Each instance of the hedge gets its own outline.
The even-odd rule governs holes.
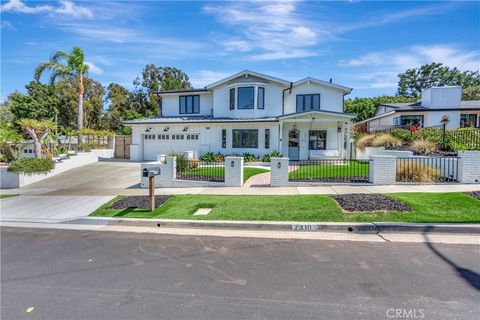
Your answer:
[[[55,165],[53,161],[49,159],[25,158],[20,159],[10,163],[7,171],[19,174],[22,173],[30,175],[36,173],[47,173],[54,169]]]

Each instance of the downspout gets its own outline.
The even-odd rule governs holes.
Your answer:
[[[289,94],[291,94],[292,89],[293,85],[293,82],[291,82],[289,87],[285,89],[283,89],[282,94],[282,115],[284,115],[284,105],[285,97],[284,95],[286,90],[289,90]]]

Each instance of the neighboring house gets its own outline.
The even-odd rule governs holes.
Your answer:
[[[132,127],[132,143],[129,156],[132,161],[157,160],[157,155],[175,152],[193,151],[196,158],[207,152],[220,152],[224,154],[240,154],[247,152],[262,156],[276,150],[293,159],[303,159],[329,157],[340,158],[348,154],[351,121],[356,115],[344,113],[344,96],[351,92],[351,88],[307,77],[294,83],[251,71],[244,71],[199,89],[158,92],[162,99],[161,116],[154,118],[125,121],[124,124]]]
[[[454,86],[456,87],[434,87],[423,90],[421,99],[415,103],[398,103],[382,104],[378,105],[375,115],[373,117],[357,123],[358,127],[368,132],[383,130],[395,127],[399,127],[408,129],[412,126],[421,127],[427,127],[440,126],[442,117],[447,116],[449,121],[446,127],[451,128],[480,127],[480,101],[461,101],[462,87]]]

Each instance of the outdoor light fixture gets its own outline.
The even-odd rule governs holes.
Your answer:
[[[185,128],[181,131],[186,132],[188,131],[188,127],[183,127]]]
[[[231,161],[231,166],[233,169],[234,165],[234,161]]]
[[[150,127],[146,129],[145,132],[150,132],[151,131],[151,127]]]
[[[277,165],[278,169],[281,169],[281,162],[278,162]]]
[[[169,130],[169,127],[165,127],[163,131],[166,132],[170,131]]]

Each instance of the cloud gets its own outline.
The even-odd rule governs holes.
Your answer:
[[[93,74],[103,74],[104,71],[100,68],[101,67],[96,66],[93,62],[87,61],[85,63],[88,67],[89,68],[88,71]]]
[[[3,29],[9,29],[14,31],[18,30],[9,22],[4,20],[0,22],[0,28]]]
[[[350,77],[355,79],[362,83],[358,87],[367,88],[392,88],[397,86],[398,79],[397,75],[405,71],[410,68],[417,68],[424,64],[438,62],[451,68],[456,67],[461,70],[470,70],[475,71],[480,69],[480,50],[467,50],[453,45],[443,44],[437,45],[416,45],[390,50],[369,53],[352,59],[340,61],[339,65],[343,67],[349,67],[356,71],[350,73]],[[368,82],[368,86],[364,85]]]
[[[0,12],[13,12],[31,14],[35,14],[46,13],[52,15],[63,15],[75,18],[93,18],[93,13],[89,8],[82,6],[78,6],[71,1],[63,0],[59,1],[59,6],[43,5],[32,6],[28,6],[20,0],[12,0],[0,6]]]

